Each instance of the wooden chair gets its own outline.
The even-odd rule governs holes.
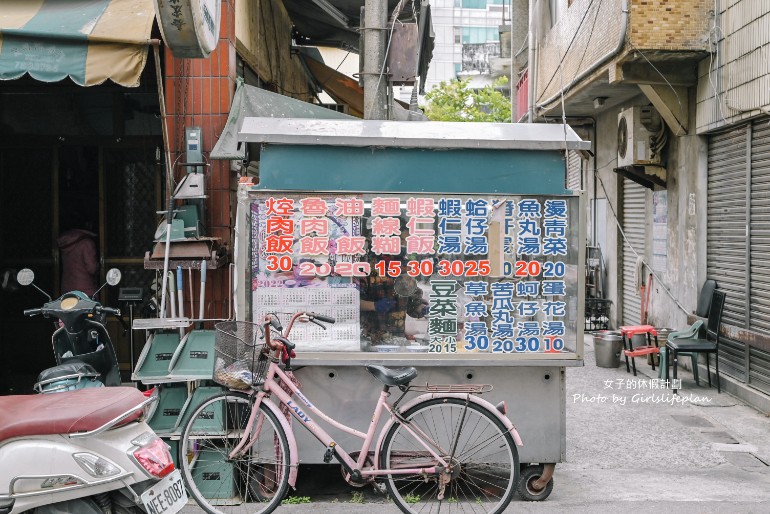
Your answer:
[[[721,388],[719,376],[718,353],[721,321],[726,295],[723,291],[714,290],[712,297],[707,323],[706,338],[685,338],[669,339],[666,343],[666,347],[668,351],[672,352],[673,358],[673,379],[677,380],[678,358],[678,354],[683,353],[705,353],[709,386],[711,386],[711,379],[709,365],[709,355],[712,353],[716,355],[716,372],[718,393],[721,393]],[[666,381],[670,377],[666,373]]]

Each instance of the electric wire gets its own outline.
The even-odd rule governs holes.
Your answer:
[[[665,76],[647,57],[643,52],[639,49],[629,40],[627,42],[630,47],[635,51],[639,53],[644,59],[660,76],[665,82],[674,94],[678,104],[680,113],[684,112],[680,98],[675,88],[671,84]]]
[[[571,40],[560,59],[558,66],[560,67],[565,59],[576,39],[585,20],[593,5],[595,0],[591,0],[579,24],[575,30]],[[557,67],[544,87],[541,95],[536,100],[541,100],[560,69]],[[599,5],[596,10],[600,7],[603,0],[599,0]]]
[[[712,69],[715,61],[719,68],[719,55],[720,33],[723,37],[722,29],[717,24],[717,20],[719,15],[718,6],[718,0],[714,0],[714,20],[709,35],[709,44],[714,46],[716,52],[709,52],[709,82],[712,88],[714,95],[714,101],[716,102],[719,114],[724,124],[728,123],[723,111],[722,101],[720,98],[720,93],[717,89],[713,74],[716,70]]]
[[[336,71],[340,70],[339,69],[351,53],[351,51],[347,51],[346,55],[344,57],[334,70]]]
[[[665,283],[652,267],[635,249],[627,237],[616,213],[602,179],[598,172],[595,175],[599,182],[604,192],[607,203],[613,216],[615,222],[625,242],[637,258],[640,261],[647,267],[652,275],[657,279],[657,283],[659,287],[662,287],[665,292],[685,315],[689,314],[688,310],[682,305],[665,284]],[[603,168],[610,164],[615,159],[612,159],[605,164],[602,168]]]

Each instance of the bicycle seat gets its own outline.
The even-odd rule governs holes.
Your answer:
[[[366,365],[366,369],[378,380],[388,386],[398,386],[407,384],[417,377],[417,370],[413,367],[393,369],[378,365]]]

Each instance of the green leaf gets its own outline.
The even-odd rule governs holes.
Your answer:
[[[441,82],[439,86],[428,92],[425,97],[427,102],[425,113],[428,118],[433,121],[458,121],[511,122],[511,109],[510,100],[501,93],[497,88],[509,83],[507,77],[501,77],[492,84],[479,90],[469,88],[470,79],[452,80],[448,82]]]

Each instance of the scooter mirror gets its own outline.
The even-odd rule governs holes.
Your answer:
[[[119,269],[115,268],[111,268],[106,275],[106,279],[107,283],[111,286],[115,286],[121,281],[122,275]]]
[[[27,286],[31,284],[34,280],[34,272],[28,268],[24,268],[17,273],[16,279],[19,284],[23,286]]]

